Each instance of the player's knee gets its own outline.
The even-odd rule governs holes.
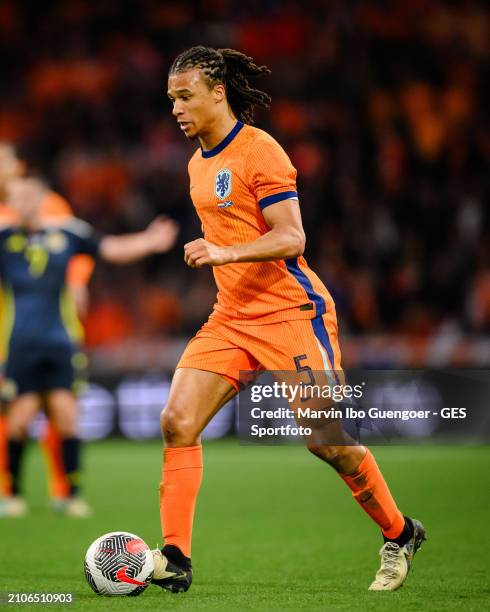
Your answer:
[[[339,453],[339,447],[335,446],[324,445],[313,442],[307,444],[307,448],[309,452],[328,463],[332,464],[338,459]]]
[[[67,406],[65,411],[62,407],[50,410],[50,418],[57,432],[63,437],[75,437],[78,435],[77,416],[76,410]]]
[[[313,454],[329,464],[340,473],[350,473],[356,468],[362,458],[364,452],[361,446],[341,445],[323,445],[312,442],[307,445],[308,450]]]
[[[183,410],[177,409],[170,405],[167,405],[162,412],[160,419],[162,435],[166,443],[175,443],[175,442],[192,445],[199,434],[195,429],[193,422]]]
[[[26,423],[23,423],[19,420],[15,420],[7,424],[7,435],[9,439],[16,440],[24,440],[27,436],[27,431],[28,427]]]
[[[14,409],[7,413],[6,422],[6,430],[8,438],[16,440],[22,440],[26,438],[29,424],[29,421],[25,415],[21,411],[17,411]]]
[[[64,438],[69,437],[75,437],[78,435],[77,428],[76,420],[69,415],[63,415],[58,414],[52,417],[52,421],[55,428],[59,435]]]

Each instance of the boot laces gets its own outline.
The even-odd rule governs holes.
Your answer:
[[[395,579],[399,574],[399,557],[401,550],[397,544],[392,542],[385,543],[380,552],[382,562],[381,567],[378,573],[381,576],[391,579]]]

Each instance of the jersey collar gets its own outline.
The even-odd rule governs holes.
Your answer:
[[[209,158],[214,156],[221,152],[235,137],[238,133],[244,126],[243,122],[238,121],[233,128],[228,134],[220,143],[210,150],[206,151],[201,148],[202,158]]]

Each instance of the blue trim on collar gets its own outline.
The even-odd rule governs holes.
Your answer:
[[[201,148],[202,158],[209,158],[214,156],[221,152],[235,137],[238,133],[244,126],[244,122],[237,121],[234,127],[224,139],[220,143],[210,150],[206,151]]]

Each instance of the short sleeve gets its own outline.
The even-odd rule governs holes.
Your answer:
[[[261,209],[278,202],[289,199],[297,199],[296,177],[297,173],[288,156],[281,146],[273,138],[258,138],[252,144],[247,158],[248,176],[249,186]]]
[[[79,240],[77,253],[84,254],[88,255],[94,258],[98,256],[100,247],[101,237],[100,237],[94,233],[91,236],[85,237]]]
[[[95,258],[99,252],[101,237],[97,235],[93,228],[87,223],[78,219],[73,219],[65,228],[67,233],[71,235],[74,243],[74,253],[81,254],[85,254]]]

